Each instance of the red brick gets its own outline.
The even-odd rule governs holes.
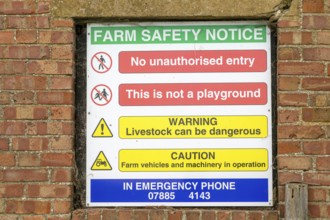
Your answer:
[[[323,188],[319,188],[309,187],[308,190],[308,200],[311,201],[315,202],[316,201],[326,201],[328,192],[328,189]]]
[[[316,160],[316,169],[319,170],[326,171],[330,171],[330,156],[327,156],[323,157],[317,157]]]
[[[0,122],[0,134],[9,135],[20,135],[25,134],[26,124],[22,122],[16,121],[18,122]]]
[[[198,211],[193,211],[187,210],[186,213],[186,218],[190,220],[199,220],[200,218],[200,212]]]
[[[310,142],[304,142],[303,147],[304,152],[305,154],[318,155],[329,155],[330,153],[330,141],[312,141]]]
[[[70,45],[54,45],[52,48],[52,59],[59,59],[64,60],[69,59],[67,60],[72,60],[74,56],[73,49],[74,48]]]
[[[42,28],[46,29],[50,27],[49,21],[49,17],[47,16],[37,16],[36,19],[36,26],[38,29],[42,29]]]
[[[4,110],[4,118],[7,119],[46,119],[47,117],[47,108],[45,107],[40,107],[27,106],[23,107],[5,107]]]
[[[310,63],[304,62],[279,62],[278,65],[278,74],[283,75],[323,75],[325,67],[324,64],[320,63],[308,62]]]
[[[19,58],[26,59],[28,58],[33,59],[42,59],[49,58],[50,56],[50,50],[48,46],[36,46],[16,45],[14,46],[8,46],[8,51],[9,52],[5,53],[5,58],[21,59]]]
[[[0,180],[8,182],[21,182],[40,181],[46,181],[48,178],[48,174],[46,170],[42,169],[19,169],[17,170],[5,170],[4,169],[2,177],[0,174]]]
[[[102,220],[118,220],[117,217],[118,213],[117,215],[117,210],[113,209],[103,209],[102,212]],[[145,220],[148,220],[148,211],[147,211],[144,209],[143,211],[136,213],[141,215],[137,215],[139,216],[134,219],[139,219],[144,220],[144,216],[142,212],[147,213],[147,219]]]
[[[62,27],[70,27],[70,28],[74,27],[74,23],[72,19],[66,19],[61,18],[57,19],[53,19],[51,25],[51,27],[55,28]]]
[[[296,173],[288,172],[279,171],[278,174],[278,181],[280,185],[283,185],[287,183],[294,182],[302,182],[302,175],[300,173]]]
[[[300,111],[298,110],[278,110],[278,121],[281,123],[287,123],[294,122],[298,122],[299,120]]]
[[[101,214],[102,210],[100,209],[96,209],[97,208],[93,209],[88,209],[87,212],[87,219],[90,220],[97,220],[102,219],[102,212]]]
[[[9,200],[8,202],[7,200],[6,213],[25,214],[49,214],[51,211],[51,206],[50,202],[46,201],[37,201],[29,200],[25,201]]]
[[[131,219],[133,215],[133,210],[129,209],[126,210],[124,209],[120,210],[118,212],[118,220],[124,220]],[[154,220],[160,219],[156,217],[158,216],[150,216],[150,219],[156,219]]]
[[[27,66],[27,73],[36,74],[58,74],[57,69],[57,63],[56,61],[42,60],[43,61],[40,60],[36,61],[30,61]]]
[[[307,90],[320,91],[329,91],[330,89],[330,78],[303,78],[302,81],[302,88]]]
[[[8,60],[4,61],[0,61],[0,74],[10,74],[25,73],[26,69],[26,65],[24,61],[18,61],[20,60],[15,61],[11,60]]]
[[[326,94],[311,94],[310,97],[310,106],[313,107],[313,106],[320,107],[329,107],[330,105],[330,97]]]
[[[74,111],[73,107],[69,107],[65,106],[63,107],[51,107],[51,119],[74,119]]]
[[[72,153],[43,153],[41,156],[41,166],[72,166],[73,162],[73,157]]]
[[[279,216],[278,211],[269,211],[265,213],[264,216],[264,220],[278,220],[279,218]]]
[[[13,44],[15,41],[15,31],[3,30],[5,31],[0,31],[0,44]]]
[[[278,80],[278,90],[285,91],[295,91],[299,90],[300,84],[300,78],[294,77],[280,77]]]
[[[308,29],[312,29],[329,30],[330,28],[330,16],[312,15],[310,16],[304,16],[303,19],[303,28]]]
[[[231,212],[229,211],[219,210],[217,214],[218,220],[230,220],[231,218]]]
[[[69,185],[41,185],[37,184],[39,185],[29,185],[27,189],[27,193],[29,197],[34,198],[70,198],[70,197],[72,194],[72,187]]]
[[[50,78],[50,86],[49,84],[50,89],[55,90],[72,89],[73,89],[73,81],[72,77],[54,77]]]
[[[86,209],[77,209],[73,211],[72,214],[72,220],[82,220],[87,218],[85,218],[86,216]]]
[[[36,151],[47,150],[49,141],[48,138],[42,138],[37,137],[35,138],[30,137],[26,138],[13,138],[13,148],[14,150],[25,151]]]
[[[71,213],[72,206],[72,202],[70,200],[68,201],[64,201],[56,199],[53,203],[53,210],[54,214],[67,214]]]
[[[72,150],[73,148],[73,140],[72,136],[68,136],[62,135],[61,137],[51,138],[50,141],[50,145],[51,149],[58,150]]]
[[[29,121],[26,132],[29,135],[46,135],[48,134],[47,129],[47,123],[45,122],[35,122],[31,121],[30,123]]]
[[[330,31],[322,31],[315,33],[318,35],[316,36],[317,42],[318,44],[322,44],[329,45],[330,43]]]
[[[313,162],[311,157],[297,156],[279,156],[278,159],[278,165],[279,169],[299,170],[308,170],[312,168],[312,162]]]
[[[70,62],[66,62],[62,61],[64,62],[58,62],[58,73],[61,74],[72,75],[73,73],[73,64],[70,60]]]
[[[11,100],[10,99],[10,93],[8,92],[0,91],[0,105],[4,105],[9,104]]]
[[[289,44],[298,45],[311,44],[313,43],[312,34],[311,32],[280,32],[279,35],[279,43],[280,45]]]
[[[279,186],[278,189],[278,200],[280,204],[282,202],[285,201],[285,186]]]
[[[38,127],[38,133],[40,134],[55,134],[53,135],[59,134],[68,135],[72,135],[74,131],[74,124],[71,122],[51,122],[47,123],[46,133],[43,130],[42,132],[43,127],[41,128]]]
[[[330,59],[330,54],[329,56],[330,50],[330,48],[304,48],[303,51],[303,58],[304,60],[313,61],[321,61],[319,60],[329,61]]]
[[[1,2],[3,3],[0,13],[2,10],[2,13],[7,14],[31,14],[35,12],[35,2],[32,0],[18,1],[12,0],[14,1],[5,1]]]
[[[46,30],[48,31],[40,31],[39,34],[39,42],[42,43],[61,44],[68,44],[73,43],[73,33],[69,31],[50,31]]]
[[[54,182],[71,182],[73,179],[73,171],[70,169],[65,169],[59,168],[57,169],[53,169],[51,176],[51,181]]]
[[[8,120],[9,119],[15,119],[16,117],[16,108],[14,107],[4,107],[3,110],[3,118]]]
[[[330,108],[303,108],[302,113],[302,119],[307,122],[330,122]]]
[[[277,21],[277,27],[280,28],[287,28],[300,27],[301,23],[300,20],[296,19],[296,20],[291,17],[289,18],[291,19],[281,19]]]
[[[37,102],[40,104],[72,104],[74,103],[73,94],[72,92],[41,92],[37,93]]]
[[[34,16],[29,17],[23,16],[8,16],[7,19],[7,26],[8,28],[21,29],[32,29],[36,28],[36,17]]]
[[[176,210],[170,210],[168,213],[168,220],[181,220],[183,216],[183,215],[182,211]],[[147,218],[145,219],[147,220]]]
[[[0,150],[3,151],[10,149],[9,148],[9,139],[7,138],[0,138]]]
[[[232,220],[241,220],[246,218],[246,213],[243,211],[233,211],[232,216]]]
[[[50,11],[50,2],[44,1],[40,1],[42,2],[38,2],[37,5],[37,13],[41,14],[44,13],[49,13]]]
[[[203,210],[201,214],[201,220],[212,220],[216,219],[215,211],[205,211]]]
[[[40,158],[38,154],[22,153],[18,155],[18,165],[21,167],[36,167],[40,166]]]
[[[0,18],[0,30],[5,29],[6,28],[5,23],[5,19],[7,19],[3,16],[1,17]],[[0,4],[0,9],[1,7],[1,2]]]
[[[306,13],[320,13],[324,12],[324,0],[303,0],[303,12]]]
[[[2,79],[0,85],[1,88],[7,90],[42,90],[46,88],[47,84],[47,79],[46,77],[38,76],[18,76],[12,77],[14,76],[9,76],[7,77],[2,77]]]
[[[34,100],[35,98],[35,93],[32,91],[24,91],[22,92],[17,92],[14,94],[12,98],[15,104],[31,104],[35,102]]]
[[[35,30],[17,30],[16,33],[16,39],[17,43],[36,43],[37,41],[37,31]]]
[[[309,139],[315,139],[319,138],[324,137],[325,133],[325,132],[321,126],[305,125],[307,126],[291,125],[281,125],[279,126],[278,127],[278,138],[283,139],[281,138],[298,139],[302,138]]]
[[[304,181],[310,184],[320,185],[325,186],[330,186],[330,172],[314,173],[314,172],[312,173],[304,173]]]
[[[279,105],[282,106],[307,106],[308,104],[308,96],[307,94],[291,93],[289,94],[279,94],[278,99]]]
[[[249,212],[248,217],[247,219],[250,220],[263,220],[263,213],[261,212]]]
[[[278,144],[278,154],[293,154],[302,152],[301,145],[301,143],[296,141],[279,141]]]
[[[15,160],[15,154],[9,153],[1,153],[0,156],[0,166],[15,166],[16,161]]]
[[[286,47],[282,47],[284,48],[279,48],[278,51],[278,56],[279,60],[299,60],[300,58],[300,52],[299,48],[294,48]]]
[[[3,182],[0,186],[0,198],[7,198],[22,197],[24,193],[24,185],[20,184],[3,184]]]

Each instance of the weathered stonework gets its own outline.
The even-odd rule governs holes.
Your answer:
[[[256,19],[267,18],[271,16],[276,8],[281,4],[281,0],[204,0],[193,1],[189,0],[102,0],[96,1],[88,0],[56,0],[52,9],[52,13],[58,17],[91,18],[117,18],[158,19],[186,19],[184,20],[193,19],[208,19],[251,18]],[[289,2],[287,0],[283,2]]]

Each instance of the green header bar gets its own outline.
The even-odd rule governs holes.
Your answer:
[[[91,44],[165,44],[188,43],[253,43],[266,42],[266,25],[209,25],[191,26],[181,25],[179,26],[113,26],[91,27]]]

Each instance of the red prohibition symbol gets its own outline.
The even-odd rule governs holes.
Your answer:
[[[94,54],[91,60],[91,66],[94,71],[101,74],[108,72],[111,69],[112,65],[112,60],[110,55],[105,52],[99,52],[95,54]]]
[[[110,102],[112,98],[112,92],[110,88],[106,85],[102,84],[99,84],[94,87],[91,92],[91,98],[94,103],[99,106],[104,106],[110,103]]]

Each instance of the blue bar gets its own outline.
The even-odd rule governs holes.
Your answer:
[[[91,179],[91,202],[132,202],[136,203],[141,202],[145,203],[148,202],[152,203],[159,202],[165,203],[178,202],[262,202],[268,202],[269,198],[268,191],[268,179],[263,179]]]

